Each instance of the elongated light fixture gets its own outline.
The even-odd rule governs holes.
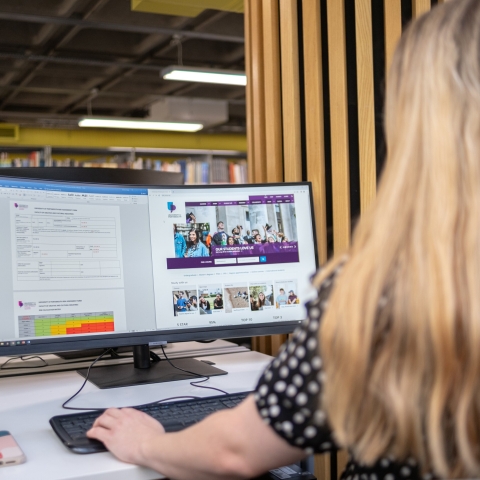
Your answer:
[[[81,127],[105,128],[128,129],[155,130],[185,132],[196,132],[202,129],[204,125],[197,123],[163,122],[143,120],[133,120],[117,119],[97,118],[87,117],[80,120],[78,124]]]
[[[245,86],[247,83],[247,78],[245,73],[241,71],[225,70],[220,69],[202,68],[179,66],[169,66],[162,70],[160,75],[163,79],[170,80],[195,82],[219,84]]]

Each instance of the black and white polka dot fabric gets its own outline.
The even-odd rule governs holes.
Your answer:
[[[318,347],[318,331],[321,317],[328,304],[329,295],[339,270],[321,285],[316,299],[306,304],[308,319],[294,333],[291,339],[283,345],[278,355],[264,372],[258,383],[255,393],[256,404],[262,419],[290,444],[303,449],[307,454],[328,452],[337,449],[325,412],[321,410],[319,399],[325,379]],[[422,478],[415,460],[412,458],[405,462],[396,462],[389,457],[380,459],[374,466],[365,466],[351,459],[341,477],[342,480],[378,480],[413,479]]]
[[[317,338],[320,320],[330,292],[330,281],[325,283],[320,290],[317,298],[307,304],[308,320],[295,330],[290,341],[283,345],[276,358],[265,371],[258,383],[255,395],[256,403],[263,420],[274,428],[276,432],[291,444],[303,449],[309,454],[314,452],[319,453],[331,450],[334,446],[330,429],[326,420],[325,413],[319,409],[319,396],[323,382],[322,362],[319,355]]]

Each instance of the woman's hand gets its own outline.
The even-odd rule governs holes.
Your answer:
[[[97,419],[87,436],[101,440],[109,450],[121,460],[150,468],[161,473],[167,477],[182,480],[201,480],[246,479],[254,477],[272,468],[296,462],[305,457],[305,453],[297,447],[292,447],[275,433],[273,429],[264,423],[257,408],[252,394],[237,407],[212,414],[204,420],[182,431],[165,434],[163,427],[151,417],[134,409],[110,409]]]
[[[87,436],[101,441],[116,457],[125,462],[143,465],[146,460],[143,447],[156,440],[159,435],[163,435],[165,431],[162,425],[152,417],[140,411],[130,408],[125,408],[121,409],[109,409],[95,421],[92,428],[87,432]]]

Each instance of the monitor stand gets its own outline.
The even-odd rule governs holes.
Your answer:
[[[190,358],[184,358],[172,360],[173,367],[166,359],[160,359],[160,361],[151,361],[150,354],[149,345],[137,345],[133,347],[134,365],[128,364],[114,365],[91,368],[88,380],[101,389],[115,388],[145,384],[167,382],[190,379],[202,379],[199,377],[208,377],[228,374],[227,372],[217,368],[205,362]],[[88,369],[80,369],[76,371],[86,379]],[[182,371],[178,369],[186,370],[187,372]]]

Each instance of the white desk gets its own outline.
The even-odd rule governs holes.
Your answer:
[[[80,455],[72,453],[62,444],[49,425],[49,419],[53,416],[70,412],[61,408],[61,404],[81,386],[83,379],[74,371],[4,378],[0,379],[0,430],[10,430],[27,456],[27,463],[17,466],[0,468],[0,480],[78,480],[82,479],[97,480],[139,480],[165,478],[156,472],[120,462],[108,452],[88,455]],[[191,386],[188,380],[105,390],[100,390],[88,382],[84,389],[72,402],[70,406],[89,407],[120,407],[145,403],[177,395],[211,396],[218,393]],[[213,377],[204,384],[220,388],[230,393],[252,390],[263,370],[272,359],[268,355],[248,351],[239,353],[199,357],[214,362],[216,366],[228,372],[228,375]]]

